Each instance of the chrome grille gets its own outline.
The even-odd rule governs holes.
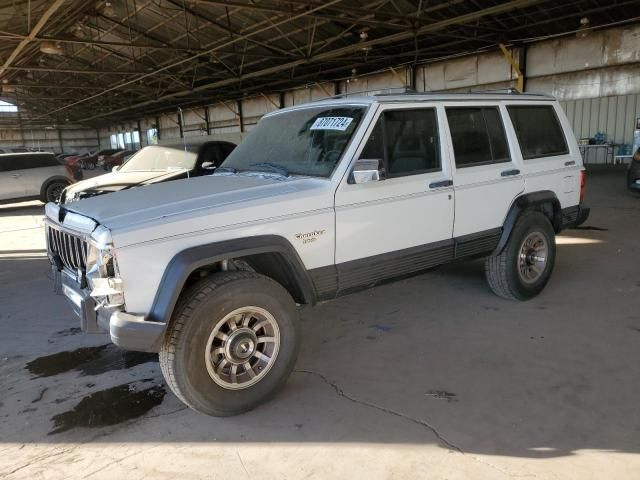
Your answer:
[[[82,238],[54,228],[48,227],[47,232],[48,245],[49,251],[58,256],[65,267],[75,272],[79,269],[86,271],[87,248],[87,244]]]

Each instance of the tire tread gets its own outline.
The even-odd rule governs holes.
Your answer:
[[[509,240],[500,254],[488,256],[485,260],[485,275],[488,283],[491,289],[496,295],[509,300],[525,300],[529,298],[518,291],[517,285],[509,277],[509,271],[511,267],[509,263],[509,256],[514,243],[520,240],[514,237],[515,232],[519,231],[523,224],[533,223],[548,222],[552,232],[551,224],[549,220],[542,212],[532,209],[524,212],[518,219],[511,233]]]
[[[242,271],[216,273],[203,279],[186,290],[180,297],[174,309],[174,315],[170,321],[164,341],[159,353],[159,363],[165,380],[175,395],[184,403],[193,408],[192,404],[181,390],[177,381],[175,371],[175,360],[179,335],[185,325],[190,319],[197,306],[222,286],[236,281],[255,278],[273,280],[257,273]],[[224,414],[228,412],[220,412]]]

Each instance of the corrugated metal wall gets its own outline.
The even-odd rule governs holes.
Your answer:
[[[607,142],[617,144],[632,144],[636,116],[640,116],[640,94],[625,95],[565,101],[560,102],[572,125],[576,138],[592,138],[598,131],[606,134]]]

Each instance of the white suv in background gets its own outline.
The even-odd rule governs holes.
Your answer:
[[[564,113],[554,98],[529,94],[406,94],[323,100],[268,113],[213,175],[129,190],[64,205],[47,204],[47,241],[56,287],[70,299],[86,332],[109,331],[112,341],[124,349],[158,351],[165,380],[180,399],[196,411],[221,416],[243,413],[266,400],[285,382],[294,365],[301,340],[296,304],[313,304],[456,260],[483,256],[490,289],[506,299],[528,300],[541,292],[551,276],[556,253],[555,233],[584,221],[589,211],[581,205],[585,173],[579,149]]]
[[[53,153],[26,152],[24,153],[14,153],[0,154],[0,202],[17,201],[32,199],[38,199],[44,202],[53,202],[58,200],[63,190],[74,181],[72,172],[58,161]]]

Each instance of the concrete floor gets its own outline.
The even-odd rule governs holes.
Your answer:
[[[484,280],[482,262],[458,264],[331,302],[303,312],[304,342],[298,364],[286,387],[271,403],[240,417],[222,419],[205,417],[186,409],[168,390],[165,396],[159,367],[154,358],[126,356],[111,348],[75,349],[107,344],[107,337],[81,335],[64,299],[51,293],[41,228],[42,208],[38,203],[0,207],[0,424],[0,479],[72,478],[113,479],[236,478],[499,479],[518,476],[557,479],[640,479],[640,198],[624,190],[624,171],[593,172],[588,178],[587,202],[594,209],[586,225],[603,229],[569,230],[559,237],[557,262],[551,282],[538,298],[525,303],[505,301],[492,294]],[[113,397],[100,397],[105,389],[122,385]],[[55,358],[33,363],[36,358],[58,353]],[[98,398],[105,403],[97,410],[92,402]]]

